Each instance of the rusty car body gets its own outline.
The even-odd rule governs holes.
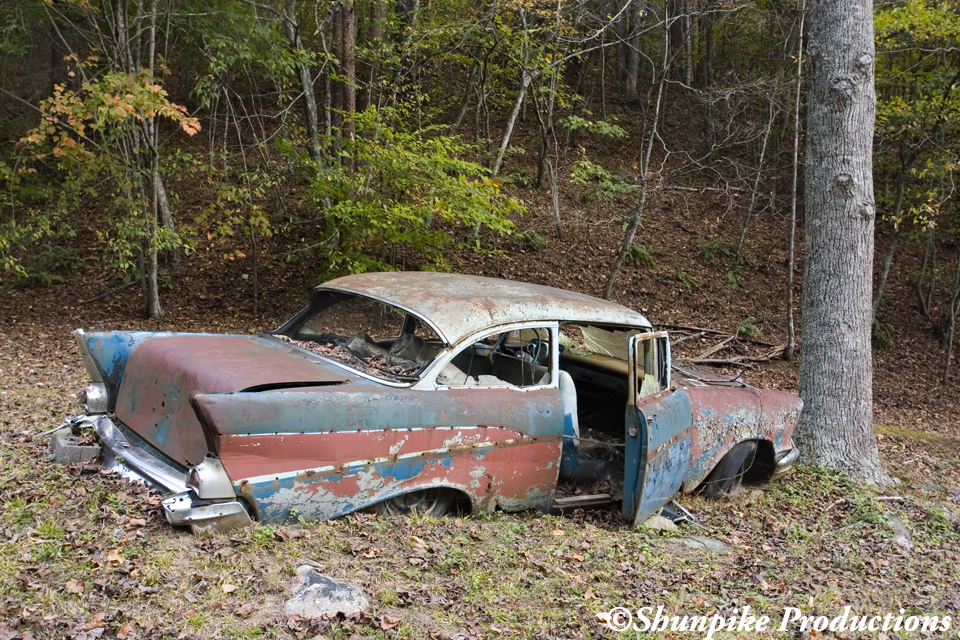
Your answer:
[[[622,484],[622,516],[637,523],[655,513],[679,491],[723,491],[744,474],[764,480],[786,472],[797,455],[790,438],[803,403],[795,396],[672,366],[668,337],[635,311],[615,303],[550,287],[459,274],[404,272],[353,275],[329,281],[313,290],[309,304],[276,332],[252,336],[76,330],[75,336],[91,385],[80,395],[86,414],[71,419],[74,428],[93,427],[104,449],[106,466],[132,472],[169,494],[162,502],[168,521],[195,529],[226,529],[256,520],[331,519],[366,508],[390,514],[416,507],[439,515],[456,500],[467,511],[552,509],[559,481],[584,482],[611,475]],[[617,455],[596,458],[585,431],[604,435]]]

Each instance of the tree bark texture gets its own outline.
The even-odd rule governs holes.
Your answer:
[[[805,274],[802,305],[804,322],[799,382],[800,394],[805,404],[795,438],[807,463],[846,472],[856,480],[873,484],[886,484],[889,479],[879,457],[872,421],[871,294],[875,211],[872,172],[872,143],[875,115],[873,14],[871,1],[843,0],[816,0],[811,4],[808,60],[810,64],[806,158],[806,235]]]
[[[345,136],[351,140],[355,138],[355,124],[353,118],[356,108],[356,20],[354,4],[353,0],[344,0],[342,7],[342,64],[344,77],[343,88],[343,109],[345,113]]]
[[[958,246],[958,261],[956,273],[954,280],[953,292],[948,305],[948,311],[947,326],[944,333],[945,349],[946,349],[944,363],[942,378],[941,383],[945,388],[949,383],[949,373],[953,349],[954,338],[957,316],[960,311],[960,246]]]
[[[305,64],[298,64],[298,73],[304,96],[304,113],[306,120],[308,136],[307,147],[310,158],[314,160],[319,160],[321,155],[317,105],[312,76],[309,67]],[[299,25],[296,19],[296,0],[286,0],[284,26],[291,49],[303,50],[303,44],[299,34]]]
[[[373,52],[370,64],[370,71],[367,104],[374,105],[378,104],[380,77],[381,73],[380,60],[382,49],[382,40],[384,36],[384,27],[386,19],[386,0],[371,0],[371,14],[368,32],[369,45]]]
[[[799,144],[801,124],[800,117],[801,93],[803,80],[802,67],[804,48],[803,38],[806,7],[806,1],[804,0],[800,9],[796,66],[796,84],[794,108],[793,157],[791,200],[790,229],[788,241],[787,282],[787,315],[788,335],[787,342],[783,355],[784,360],[793,360],[796,344],[794,301],[795,237],[796,239],[799,160]]]
[[[629,20],[628,24],[629,30],[626,45],[626,59],[625,63],[626,89],[629,96],[637,96],[638,86],[641,16],[641,6],[639,1],[634,1],[628,9]]]

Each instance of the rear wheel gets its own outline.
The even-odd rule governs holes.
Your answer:
[[[701,486],[702,494],[709,498],[716,498],[729,493],[740,486],[744,475],[753,463],[757,448],[757,441],[746,441],[736,445],[728,452],[707,477]]]
[[[449,510],[454,498],[453,492],[444,488],[432,488],[415,491],[388,499],[373,506],[374,510],[381,515],[397,515],[414,514],[438,517],[443,515]]]

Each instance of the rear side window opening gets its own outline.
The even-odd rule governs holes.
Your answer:
[[[321,292],[315,296],[306,317],[297,325],[283,334],[287,339],[298,346],[378,378],[394,382],[416,382],[445,346],[434,330],[420,318],[398,307],[359,295],[337,292]]]

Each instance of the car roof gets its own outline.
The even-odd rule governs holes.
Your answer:
[[[644,329],[652,327],[644,316],[622,305],[583,294],[546,286],[494,278],[439,272],[378,272],[346,276],[332,280],[316,288],[316,292],[334,290],[361,294],[409,311],[427,320],[447,343],[454,344],[484,329],[518,322],[549,321],[572,322],[607,325],[623,325]]]

